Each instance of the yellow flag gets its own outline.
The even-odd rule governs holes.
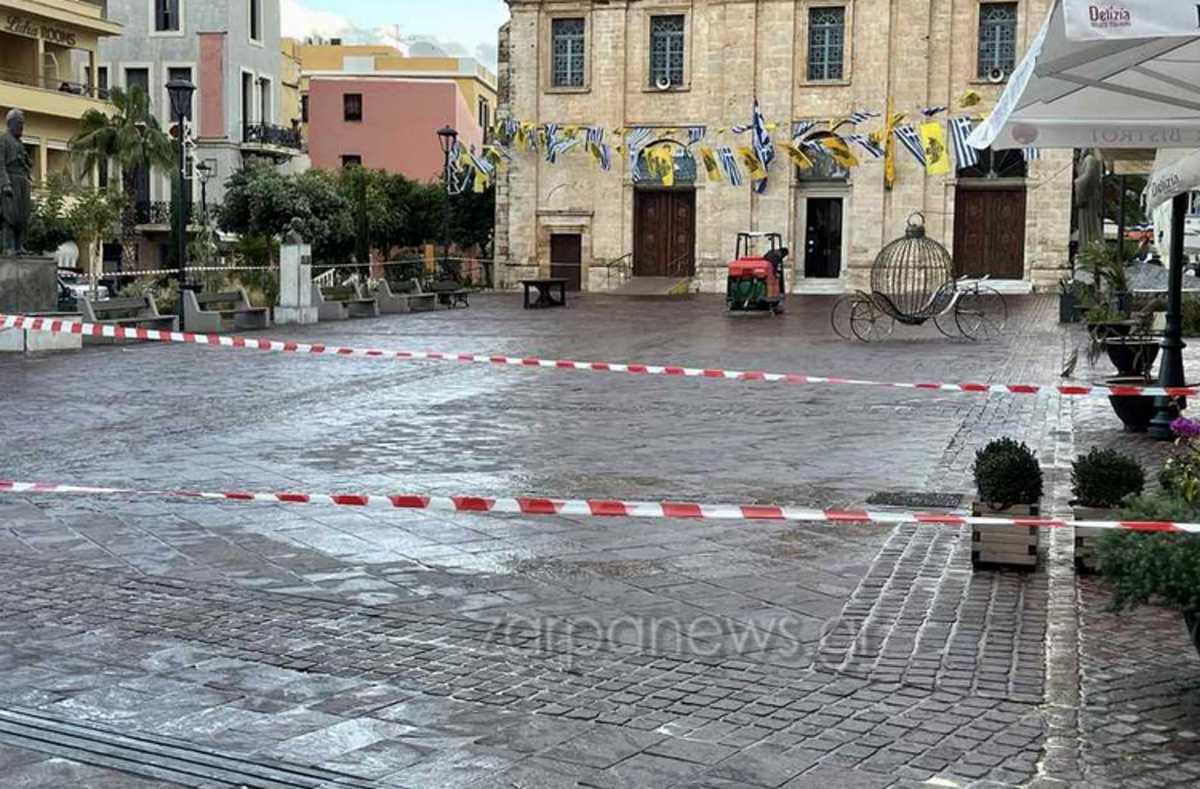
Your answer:
[[[485,192],[488,184],[488,178],[480,169],[474,169],[473,189],[474,193],[481,193]]]
[[[749,147],[743,146],[738,148],[739,152],[752,180],[761,180],[767,177],[767,172],[763,166],[754,150]]]
[[[848,169],[859,166],[859,162],[850,149],[848,145],[843,139],[833,133],[819,137],[819,142],[830,154],[835,161],[842,167]]]
[[[884,185],[886,190],[891,190],[894,186],[896,175],[896,154],[894,130],[897,122],[897,116],[894,112],[894,106],[893,99],[889,96],[887,104],[885,123],[883,131],[884,140],[883,140],[885,155],[884,160]]]
[[[930,120],[919,124],[919,131],[925,154],[927,174],[932,175],[947,175],[951,170],[944,128],[939,121]]]
[[[709,180],[713,182],[722,182],[721,172],[714,151],[711,147],[701,146],[699,152]]]
[[[964,108],[971,108],[981,103],[981,96],[973,89],[967,89],[959,99],[959,107]]]
[[[811,169],[812,165],[811,159],[797,146],[790,142],[785,142],[782,146],[795,166],[803,170]]]
[[[659,145],[646,149],[644,155],[650,172],[660,178],[663,185],[669,187],[674,185],[674,163],[672,154],[669,146]]]

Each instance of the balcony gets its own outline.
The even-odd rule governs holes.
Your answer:
[[[289,156],[299,154],[303,148],[302,136],[298,127],[284,127],[263,123],[245,123],[243,127],[243,148]]]
[[[164,201],[139,201],[134,204],[135,221],[138,228],[144,230],[169,230],[171,225],[172,200]],[[187,204],[189,218],[193,216],[192,211],[199,207],[189,200]]]
[[[0,67],[0,88],[4,94],[4,104],[19,107],[28,112],[77,119],[90,109],[103,111],[107,109],[108,92],[92,85],[60,79],[54,75]]]

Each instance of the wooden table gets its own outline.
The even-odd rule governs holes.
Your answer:
[[[540,278],[523,280],[519,281],[524,287],[524,309],[551,307],[561,307],[566,306],[566,278]],[[531,291],[535,287],[539,296],[532,304],[530,300]],[[559,297],[554,298],[553,291],[557,287]]]

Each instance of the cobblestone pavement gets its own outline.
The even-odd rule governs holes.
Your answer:
[[[1076,618],[1074,578],[1049,573],[971,572],[969,534],[953,529],[462,516],[179,501],[8,497],[0,498],[0,767],[16,786],[776,786],[1003,785],[1122,776],[1102,755],[1162,784],[1187,774],[1186,736],[1154,728],[1188,719],[1188,653],[1162,647],[1158,707],[1123,710],[1142,750],[1106,750],[1110,708],[1142,688],[1094,652],[1131,634],[1103,618],[1103,590],[1086,586]],[[1099,435],[1114,435],[1110,413],[1050,396],[1002,397],[642,378],[445,364],[298,358],[239,351],[158,345],[87,349],[83,354],[0,358],[7,408],[0,415],[0,477],[144,487],[465,492],[859,505],[880,492],[967,494],[974,450],[993,436],[1017,435],[1037,449],[1060,501],[1080,420]],[[1055,325],[1053,299],[1015,299],[1010,333],[994,344],[951,343],[927,328],[898,328],[890,342],[869,346],[838,341],[827,327],[829,299],[797,299],[784,319],[728,318],[715,298],[651,303],[588,297],[567,310],[523,312],[513,296],[488,296],[469,309],[273,331],[270,336],[351,344],[796,371],[897,380],[1053,381],[1078,336]],[[1104,621],[1110,638],[1080,640],[1079,659],[1060,673],[1045,644],[1066,643]]]

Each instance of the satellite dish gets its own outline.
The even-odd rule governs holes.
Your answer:
[[[998,67],[990,70],[988,77],[989,81],[994,84],[998,84],[1004,82],[1008,76],[1006,71]]]
[[[655,82],[655,86],[658,90],[663,91],[669,90],[671,87],[671,82],[669,77],[665,75],[660,75]]]

